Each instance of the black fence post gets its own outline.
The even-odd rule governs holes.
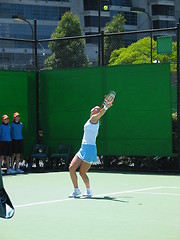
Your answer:
[[[153,33],[151,31],[151,65],[152,63],[152,58],[153,48],[152,50],[153,46],[152,41],[153,37]]]
[[[101,45],[101,35],[100,37],[101,31],[101,0],[98,0],[98,35],[99,33],[98,42],[98,66],[101,66],[101,51],[100,53],[101,49],[100,51]]]
[[[180,26],[178,22],[177,27],[177,141],[178,147],[177,145],[178,157],[178,169],[180,173],[180,78],[179,80],[180,75],[179,70],[179,49],[180,51],[179,45],[180,35],[179,37],[180,31]]]
[[[101,61],[103,67],[104,65],[104,31],[101,31],[101,59],[102,63]]]
[[[35,47],[35,66],[36,82],[36,143],[39,143],[39,79],[38,64],[37,47],[38,42],[37,37],[37,22],[35,18],[34,20],[34,31],[35,43],[34,41]]]

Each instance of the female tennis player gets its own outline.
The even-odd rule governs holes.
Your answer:
[[[104,106],[105,107],[101,108],[97,106],[92,109],[91,110],[90,119],[85,123],[84,128],[84,133],[80,150],[78,151],[72,160],[69,167],[70,174],[72,182],[74,187],[74,191],[68,196],[71,197],[78,197],[82,194],[78,186],[78,180],[76,172],[77,168],[81,167],[80,168],[80,175],[82,178],[86,187],[86,191],[83,195],[84,197],[89,198],[92,196],[92,191],[90,187],[90,184],[89,179],[87,175],[87,172],[90,168],[92,163],[97,162],[97,157],[96,138],[98,134],[99,124],[99,122],[100,118],[105,114],[106,110],[112,106],[113,102],[113,101],[110,102],[106,101]]]

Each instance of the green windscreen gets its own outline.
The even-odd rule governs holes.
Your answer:
[[[177,86],[175,85],[171,85],[171,100],[172,108],[172,112],[176,112],[177,110]]]
[[[13,112],[19,112],[20,114],[21,120],[23,124],[24,149],[24,155],[28,155],[31,153],[33,144],[35,143],[35,139],[36,133],[35,135],[36,123],[35,121],[36,117],[36,107],[35,102],[36,104],[35,89],[35,72],[11,71],[0,71],[0,117],[6,113],[10,118],[10,125],[13,120]]]
[[[40,72],[40,125],[43,131],[43,142],[47,143],[50,147],[51,151],[55,150],[59,144],[72,144],[75,153],[80,147],[83,134],[83,126],[89,117],[91,108],[102,103],[103,95],[113,89],[117,94],[113,107],[109,109],[102,119],[97,141],[98,155],[126,155],[153,156],[158,155],[167,156],[172,154],[172,135],[170,89],[170,68],[169,64],[145,64],[143,65],[130,65],[110,67],[64,70],[57,70]]]

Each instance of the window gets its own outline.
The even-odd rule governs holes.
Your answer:
[[[25,5],[24,12],[24,16],[28,19],[32,19],[33,13],[33,6],[31,5],[27,5],[26,7]]]
[[[14,4],[0,4],[0,17],[3,18],[11,18],[13,14],[14,15],[18,15],[23,16],[27,19],[47,20],[51,20],[58,21],[65,12],[70,10],[69,7],[57,7],[49,6],[51,7],[45,6],[40,6],[32,5]]]
[[[128,12],[111,11],[110,13],[111,17],[112,20],[113,16],[114,16],[121,13],[124,17],[126,21],[125,24],[126,25],[137,25],[137,15],[136,13]]]
[[[152,15],[164,15],[171,16],[175,16],[175,13],[174,6],[162,5],[152,5]]]
[[[51,19],[51,8],[47,6],[43,6],[41,9],[41,19],[46,20],[47,20]]]
[[[4,3],[0,4],[0,17],[6,18],[11,17],[12,13],[11,8],[11,4],[2,4]]]
[[[85,27],[98,27],[98,16],[86,16],[84,17],[85,21]],[[104,27],[109,20],[109,17],[101,17],[101,27]]]
[[[24,16],[24,5],[18,4],[12,4],[12,7],[13,15],[17,15]]]
[[[51,2],[49,1],[56,2],[70,2],[70,0],[42,0],[40,1]]]
[[[98,10],[98,1],[96,0],[84,0],[84,10]]]
[[[111,0],[111,5],[123,6],[127,6],[131,7],[132,5],[131,0]]]
[[[87,10],[93,10],[98,11],[99,7],[99,1],[97,0],[84,0],[84,8],[85,12]],[[111,1],[106,0],[102,1],[104,0],[100,0],[101,2],[101,11],[103,11],[103,7],[104,5],[108,5],[111,4]]]
[[[170,21],[156,20],[157,21],[153,21],[153,28],[156,29],[162,28],[175,27],[175,21]]]
[[[59,19],[59,9],[57,8],[53,8],[55,7],[51,8],[51,20],[52,20],[56,21],[58,17],[58,21]]]

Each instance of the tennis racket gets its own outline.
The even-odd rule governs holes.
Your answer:
[[[111,91],[107,94],[105,94],[101,107],[102,109],[106,104],[106,102],[112,102],[113,103],[116,97],[116,93],[113,91]]]
[[[3,186],[3,184],[1,172],[1,167],[0,169],[0,217],[3,218],[8,219],[12,217],[13,217],[15,211],[10,199]]]

